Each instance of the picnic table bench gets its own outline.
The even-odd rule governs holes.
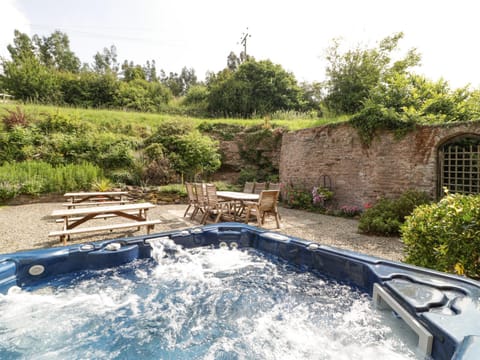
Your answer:
[[[101,206],[85,207],[73,209],[67,209],[55,210],[51,213],[51,217],[63,220],[63,229],[50,232],[48,236],[53,237],[59,236],[61,241],[66,245],[67,239],[70,239],[70,235],[91,232],[95,232],[125,228],[137,227],[139,230],[141,226],[146,226],[148,234],[155,224],[159,224],[161,220],[148,220],[147,211],[151,208],[155,207],[155,205],[147,202],[143,203],[117,205]],[[123,223],[107,224],[102,226],[82,227],[78,226],[92,219],[105,218],[115,216],[121,217],[134,221],[130,221]]]

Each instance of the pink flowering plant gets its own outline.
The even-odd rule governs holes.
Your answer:
[[[287,207],[294,208],[317,212],[325,212],[325,202],[332,198],[333,194],[330,190],[320,187],[314,187],[310,189],[305,186],[295,186],[292,184],[287,184],[285,191],[287,195],[285,198]]]
[[[325,202],[325,201],[330,200],[333,196],[333,192],[325,188],[321,187],[313,187],[311,192],[313,204],[317,205],[321,205],[324,206]]]

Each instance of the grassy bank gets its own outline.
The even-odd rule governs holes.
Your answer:
[[[189,120],[197,126],[203,122],[207,121],[213,123],[226,123],[244,126],[252,126],[264,124],[266,120],[262,118],[256,119],[244,119],[228,118],[204,119],[185,116],[166,114],[147,113],[101,109],[89,109],[28,104],[20,105],[9,103],[0,106],[0,117],[4,115],[8,110],[15,110],[19,105],[27,115],[33,120],[41,118],[48,114],[59,114],[74,119],[91,123],[96,126],[103,129],[115,132],[125,132],[125,130],[144,132],[144,131],[155,127],[164,120]],[[325,118],[311,118],[306,114],[301,114],[293,112],[281,112],[273,115],[268,121],[271,125],[284,127],[290,130],[297,130],[307,128],[315,127],[327,124],[347,121],[347,117]]]

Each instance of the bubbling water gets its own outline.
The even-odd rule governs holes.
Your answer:
[[[388,322],[394,321],[373,310],[370,299],[365,295],[347,286],[330,281],[282,262],[266,258],[263,254],[253,250],[205,249],[183,250],[169,240],[152,243],[154,260],[137,260],[127,265],[101,271],[90,271],[58,277],[39,288],[23,290],[12,288],[7,295],[0,295],[0,359],[13,359],[128,359],[132,358],[151,359],[370,359],[374,356],[383,359],[415,359],[416,355],[410,348],[413,340],[400,335]]]

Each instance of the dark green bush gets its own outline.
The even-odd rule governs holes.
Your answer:
[[[125,185],[141,185],[141,181],[138,175],[133,172],[129,170],[123,169],[117,169],[107,172],[106,174],[108,177],[113,183]]]
[[[432,268],[437,270],[465,275],[474,278],[480,278],[480,195],[467,195],[455,194],[444,197],[440,202],[419,207],[408,217],[401,229],[402,238],[405,244],[406,262],[420,266]]]
[[[369,234],[393,236],[399,235],[400,227],[403,223],[408,215],[418,206],[430,202],[430,197],[426,193],[413,190],[409,190],[396,199],[382,199],[372,207],[366,210],[362,215],[360,219],[358,228],[360,232]]]
[[[196,85],[191,87],[190,87],[187,92],[183,101],[184,105],[196,105],[203,104],[206,108],[207,104],[208,94],[208,90],[206,86],[202,85]]]
[[[243,184],[246,182],[260,181],[261,179],[258,178],[256,168],[250,166],[246,166],[240,170],[238,181],[239,184]]]
[[[195,129],[192,123],[188,121],[178,121],[173,120],[162,122],[158,127],[155,133],[145,140],[146,149],[152,149],[152,144],[158,144],[157,149],[162,148],[166,158],[169,162],[173,170],[180,174],[184,175],[186,179],[191,180],[196,179],[200,176],[208,176],[217,170],[221,164],[218,141],[217,141]]]
[[[189,133],[194,130],[194,124],[186,120],[167,120],[160,123],[158,127],[154,133],[150,137],[145,140],[145,145],[149,145],[155,143],[163,144],[161,145],[169,151],[175,151],[176,143],[177,139],[181,136]]]

